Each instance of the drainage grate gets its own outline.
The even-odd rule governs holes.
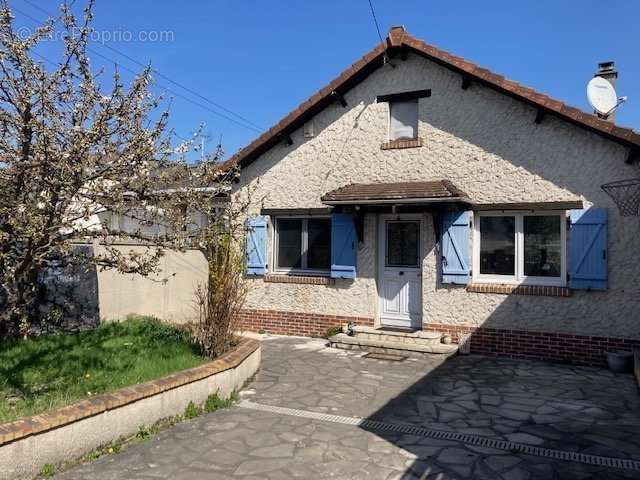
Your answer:
[[[586,454],[576,452],[545,448],[493,438],[447,431],[436,430],[407,425],[402,425],[359,418],[334,415],[255,403],[244,399],[238,406],[245,408],[279,414],[355,426],[372,430],[408,434],[438,439],[455,441],[476,446],[487,447],[535,456],[559,460],[570,461],[599,466],[640,471],[640,461]]]
[[[400,362],[406,359],[406,356],[392,354],[380,353],[371,352],[361,356],[364,358],[379,360],[393,361]]]

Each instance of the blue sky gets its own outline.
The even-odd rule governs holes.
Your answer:
[[[268,128],[374,46],[378,40],[367,0],[279,1],[220,0],[210,1],[182,0],[97,0],[95,25],[109,46],[143,63],[149,62],[164,75],[264,128]],[[637,21],[640,16],[640,2],[634,1],[487,0],[463,1],[373,0],[383,37],[391,25],[402,24],[416,37],[587,111],[585,87],[600,61],[614,60],[619,71],[618,94],[630,97],[618,112],[618,124],[640,129],[640,32]],[[211,150],[221,135],[227,156],[249,142],[258,134],[168,92],[169,97],[173,96],[171,125],[180,136],[187,137],[202,121],[212,138],[206,147]],[[59,2],[54,0],[9,0],[10,5],[21,10],[15,14],[19,25],[34,26],[34,22],[20,12],[42,20],[46,16],[33,3],[48,11],[55,11]],[[166,87],[226,116],[233,116],[162,78],[157,78],[159,92]],[[139,65],[98,43],[93,44],[96,51],[132,70],[140,70]],[[94,66],[110,64],[108,60],[92,55]],[[44,53],[54,55],[53,47],[45,46]],[[148,41],[153,35],[164,36],[160,41]],[[76,5],[84,5],[84,0],[76,0]],[[125,79],[132,76],[124,71]]]

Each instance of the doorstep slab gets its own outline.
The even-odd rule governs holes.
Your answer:
[[[373,340],[357,336],[350,336],[346,334],[337,334],[329,339],[331,346],[335,348],[340,348],[350,350],[356,349],[366,351],[380,353],[412,356],[425,354],[454,355],[457,351],[457,345],[447,345],[443,344],[431,345],[426,345],[396,341],[391,341]]]

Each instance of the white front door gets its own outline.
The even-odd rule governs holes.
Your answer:
[[[415,328],[421,328],[422,320],[421,236],[422,232],[422,224],[421,217],[417,215],[386,215],[381,217],[379,228],[379,282],[380,310],[380,323],[384,326]]]

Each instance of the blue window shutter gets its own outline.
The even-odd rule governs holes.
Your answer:
[[[345,278],[354,279],[356,275],[357,244],[358,240],[355,226],[353,216],[349,214],[332,214],[331,260],[331,278]]]
[[[442,283],[463,284],[468,284],[470,277],[469,245],[470,223],[472,212],[468,211],[462,212],[446,212],[442,214],[441,221]]]
[[[247,222],[246,248],[246,271],[247,275],[264,275],[267,271],[266,255],[267,223],[267,216],[256,216],[248,219]]]
[[[591,209],[570,210],[570,239],[569,286],[574,289],[601,290],[606,290],[608,277],[607,266],[608,249],[607,242],[608,213],[605,209],[589,208]]]

